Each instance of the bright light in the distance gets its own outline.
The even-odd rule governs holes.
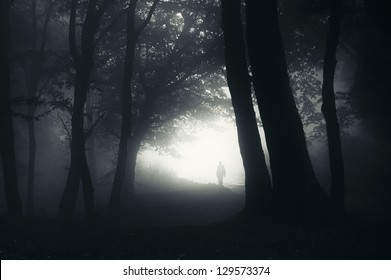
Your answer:
[[[216,172],[217,164],[221,161],[224,165],[226,169],[227,175],[225,179],[226,184],[244,184],[244,175],[243,166],[238,144],[236,128],[234,124],[220,120],[215,123],[213,128],[204,128],[194,134],[193,140],[188,142],[184,142],[180,138],[174,145],[176,151],[180,156],[180,158],[174,158],[170,156],[162,156],[151,150],[144,151],[140,156],[144,161],[153,162],[159,162],[159,166],[164,166],[165,168],[174,172],[178,177],[202,183],[217,183]]]

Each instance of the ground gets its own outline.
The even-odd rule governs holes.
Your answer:
[[[312,225],[292,223],[288,221],[280,222],[263,219],[250,223],[235,216],[243,204],[243,198],[240,193],[233,189],[211,185],[202,187],[200,192],[193,189],[181,192],[147,194],[139,195],[137,211],[133,215],[144,219],[129,218],[129,222],[113,223],[103,218],[90,222],[80,220],[64,223],[52,218],[38,218],[15,221],[4,218],[0,219],[0,259],[391,259],[390,224],[368,221],[358,218],[348,218],[339,223],[321,222]]]

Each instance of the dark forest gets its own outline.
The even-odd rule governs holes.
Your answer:
[[[391,259],[391,186],[389,177],[391,152],[391,95],[388,83],[391,60],[390,17],[384,0],[1,0],[0,150],[0,259]]]

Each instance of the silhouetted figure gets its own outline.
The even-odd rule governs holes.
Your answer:
[[[226,171],[224,165],[223,166],[221,162],[220,161],[217,167],[216,174],[216,175],[218,179],[218,183],[219,185],[223,185],[223,179],[226,175]]]

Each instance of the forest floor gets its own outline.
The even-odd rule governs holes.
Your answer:
[[[339,223],[300,224],[288,222],[277,222],[265,219],[260,219],[254,223],[249,223],[237,218],[233,219],[243,205],[243,196],[238,188],[209,185],[198,191],[194,189],[185,191],[163,192],[140,195],[138,201],[139,205],[132,209],[135,217],[130,217],[131,222],[113,223],[103,218],[92,223],[81,220],[66,223],[50,218],[40,218],[12,221],[5,218],[0,218],[0,259],[391,259],[391,227],[389,223],[372,222],[357,218],[351,218]]]

